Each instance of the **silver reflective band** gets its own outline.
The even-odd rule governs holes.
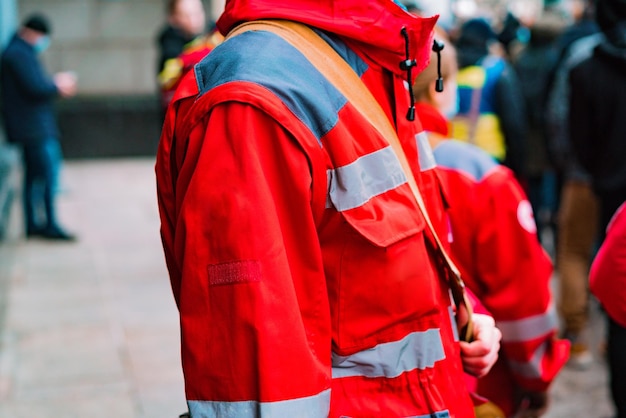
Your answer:
[[[444,411],[437,412],[425,415],[414,416],[406,417],[407,418],[450,418],[450,414],[448,410],[444,410]],[[356,417],[344,416],[339,417],[342,418],[354,418]]]
[[[458,342],[460,340],[456,322],[455,314],[454,310],[452,306],[448,306],[448,312],[451,323],[451,327],[453,331],[454,341]],[[451,301],[452,299],[451,290],[450,292],[449,290]]]
[[[327,417],[330,409],[330,388],[314,396],[289,400],[273,402],[244,401],[236,402],[214,401],[187,401],[189,409],[192,418],[282,418],[286,417],[301,418],[314,418]]]
[[[502,336],[502,342],[522,342],[538,338],[556,330],[558,326],[558,318],[553,304],[550,304],[545,313],[529,317],[521,320],[501,321],[497,321],[496,326],[501,330]]]
[[[407,182],[401,166],[392,148],[389,146],[364,156],[347,165],[327,171],[329,186],[329,200],[338,211],[346,211],[363,205],[376,196],[393,189]]]
[[[415,135],[415,137],[418,149],[419,162],[421,171],[425,171],[433,169],[437,166],[433,151],[429,141],[427,133],[423,131]]]
[[[403,373],[417,369],[422,369],[433,367],[436,362],[444,359],[445,355],[439,329],[431,329],[426,331],[411,333],[401,340],[393,342],[381,344],[369,349],[347,356],[340,356],[334,353],[332,355],[332,378],[339,378],[359,376],[372,378],[379,377],[393,378],[399,376]]]

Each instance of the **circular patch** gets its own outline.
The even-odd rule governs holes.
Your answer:
[[[523,228],[528,232],[533,234],[537,232],[536,224],[534,218],[532,207],[529,201],[524,200],[519,203],[517,210],[517,215],[518,221]]]

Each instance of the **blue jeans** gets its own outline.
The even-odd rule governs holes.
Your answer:
[[[57,227],[55,208],[55,197],[58,186],[58,181],[62,158],[61,146],[56,138],[46,138],[45,140],[32,144],[26,144],[23,148],[23,160],[25,172],[24,185],[24,209],[27,234],[38,230]]]

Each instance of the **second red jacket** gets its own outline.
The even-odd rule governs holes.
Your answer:
[[[434,148],[434,155],[449,205],[451,253],[459,268],[466,284],[480,302],[477,311],[491,314],[502,332],[500,359],[487,376],[472,383],[476,392],[499,405],[508,416],[514,413],[515,390],[545,391],[567,360],[568,343],[557,339],[558,322],[550,287],[552,262],[538,240],[532,209],[523,190],[511,170],[498,163],[484,151],[473,145],[461,141],[442,139]],[[441,114],[430,105],[419,103],[416,110],[426,132],[439,138],[445,138],[448,132],[447,123]]]

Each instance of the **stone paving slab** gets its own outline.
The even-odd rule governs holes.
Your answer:
[[[0,246],[0,418],[110,418],[175,418],[186,409],[180,364],[178,318],[164,264],[158,231],[158,214],[156,206],[153,161],[149,159],[68,161],[64,168],[59,210],[64,225],[80,237],[77,243],[55,243],[38,240],[14,239]],[[551,388],[552,402],[546,418],[611,418],[612,411],[608,398],[606,366],[596,351],[596,362],[586,371],[565,368]],[[591,339],[596,342],[602,340],[603,324],[597,307],[591,325]]]

